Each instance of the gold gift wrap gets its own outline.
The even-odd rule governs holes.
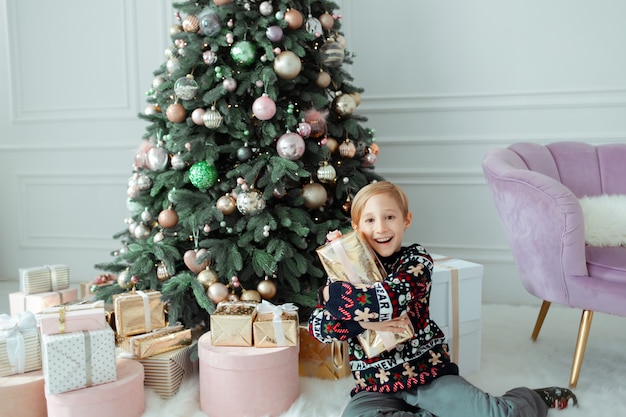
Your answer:
[[[367,284],[383,281],[387,275],[379,259],[371,248],[355,230],[318,248],[317,253],[331,281],[347,281],[354,285]],[[357,337],[367,357],[374,357],[385,351],[390,350],[398,344],[408,340],[414,335],[412,326],[406,325],[403,332],[397,333],[367,330]]]
[[[135,291],[126,293],[117,294],[112,297],[114,308],[115,328],[118,336],[130,336],[149,332],[166,326],[164,309],[164,305],[159,291]]]
[[[245,302],[223,302],[219,303],[215,311],[210,317],[211,340],[213,345],[218,346],[253,346],[253,322],[257,314],[257,303]]]
[[[299,330],[300,351],[299,352],[299,375],[303,377],[311,377],[325,379],[336,380],[351,375],[347,342],[341,342],[336,340],[331,343],[322,343],[309,334],[307,327],[300,325]]]
[[[118,346],[132,356],[138,358],[145,358],[186,346],[191,345],[192,341],[191,329],[186,329],[181,325],[175,325],[162,328],[149,333],[127,337],[118,337]]]
[[[386,273],[379,259],[370,247],[356,231],[352,231],[316,249],[316,251],[325,270],[328,276],[331,281],[348,281],[356,285],[362,283],[369,283],[381,281],[386,277]]]
[[[182,383],[198,374],[198,360],[192,360],[192,354],[197,348],[197,340],[194,340],[192,344],[188,346],[182,347],[156,355],[141,359],[135,359],[144,366],[144,386],[153,390],[159,394],[161,398],[168,399],[177,393]]]
[[[257,308],[257,315],[253,325],[253,335],[255,347],[259,347],[298,346],[298,327],[299,323],[298,318],[297,307],[291,303],[276,306],[264,300]]]

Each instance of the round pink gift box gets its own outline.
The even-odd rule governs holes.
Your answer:
[[[247,417],[276,416],[287,411],[299,395],[298,346],[269,348],[212,346],[210,332],[206,332],[198,341],[200,398],[200,409],[210,417]]]
[[[47,417],[46,399],[44,389],[44,378],[41,370],[37,370],[21,374],[0,377],[0,417]]]
[[[48,417],[140,417],[145,411],[144,385],[144,370],[142,364],[131,359],[117,359],[117,377],[116,381],[68,392],[46,396],[48,413]]]

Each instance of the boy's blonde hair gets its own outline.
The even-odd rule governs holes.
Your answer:
[[[379,181],[367,185],[360,189],[352,200],[351,209],[351,219],[352,223],[357,224],[359,223],[364,207],[367,201],[373,196],[381,194],[387,194],[396,201],[405,219],[407,218],[409,211],[408,197],[404,191],[398,186],[388,181]]]

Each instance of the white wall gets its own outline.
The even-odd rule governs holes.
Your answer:
[[[536,303],[520,285],[479,167],[486,149],[519,141],[547,142],[577,140],[595,143],[623,142],[626,135],[626,25],[626,3],[619,1],[574,2],[566,0],[497,1],[339,0],[348,49],[357,55],[352,70],[356,84],[366,89],[359,112],[369,118],[368,126],[375,129],[381,151],[376,169],[385,177],[403,185],[411,196],[415,220],[406,241],[419,241],[432,251],[485,264],[484,302]],[[18,268],[59,262],[70,265],[74,283],[90,279],[96,274],[92,264],[109,260],[109,252],[118,246],[110,236],[123,228],[126,215],[126,183],[131,173],[132,157],[146,125],[135,116],[145,107],[144,94],[152,82],[152,71],[163,62],[172,16],[168,0],[111,0],[104,2],[69,0],[0,0],[0,141],[0,279],[16,280]]]

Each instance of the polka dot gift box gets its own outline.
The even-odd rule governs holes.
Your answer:
[[[109,327],[102,329],[51,335],[42,335],[42,358],[46,395],[51,395],[115,381],[117,380],[114,331]]]

